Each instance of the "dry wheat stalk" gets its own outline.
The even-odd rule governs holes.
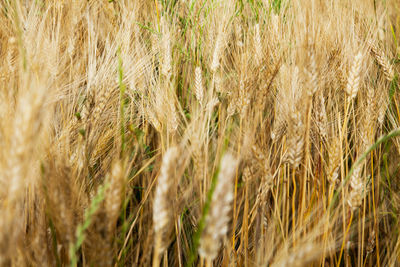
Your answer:
[[[206,218],[206,226],[202,234],[200,241],[199,254],[204,258],[208,260],[213,260],[217,256],[222,240],[227,233],[228,229],[228,223],[230,219],[231,203],[235,194],[233,194],[234,183],[233,179],[238,161],[235,157],[230,154],[225,154],[222,159],[216,187],[212,197],[210,210]]]
[[[363,146],[362,151],[366,150],[373,140],[374,133],[374,129],[376,125],[376,114],[375,109],[374,111],[376,101],[375,98],[375,91],[373,87],[370,85],[367,89],[367,102],[366,106],[365,115],[363,116],[364,120],[362,127],[362,138]]]

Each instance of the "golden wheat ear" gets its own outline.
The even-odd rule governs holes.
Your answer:
[[[153,260],[153,266],[158,266],[159,259],[159,255],[163,253],[166,248],[166,240],[165,240],[171,226],[173,212],[172,208],[174,195],[176,190],[175,171],[176,166],[175,165],[179,155],[179,151],[178,147],[170,147],[165,153],[163,157],[155,194],[153,206],[153,225],[155,236],[155,244]]]
[[[395,75],[394,74],[394,70],[391,63],[389,61],[382,50],[380,49],[370,40],[368,43],[369,47],[370,47],[370,51],[373,56],[378,64],[383,70],[385,76],[388,81],[390,82],[394,79]]]
[[[200,256],[210,262],[215,259],[218,254],[223,239],[226,235],[228,231],[228,225],[230,218],[231,205],[234,197],[234,177],[238,161],[232,154],[225,154],[221,160],[220,169],[218,176],[217,184],[213,193],[211,203],[210,209],[205,221],[205,228],[200,239],[200,243],[199,252]]]
[[[347,94],[350,99],[354,99],[356,96],[359,90],[360,86],[360,80],[361,70],[363,58],[363,54],[360,52],[354,57],[354,61],[353,63],[348,77],[347,84],[345,90]]]
[[[203,100],[204,102],[204,91],[202,77],[202,73],[201,66],[200,68],[199,66],[195,68],[195,94],[196,98],[199,102],[202,107],[204,105]]]
[[[303,157],[304,139],[305,127],[302,121],[301,112],[297,112],[292,114],[291,113],[290,121],[288,124],[288,134],[287,149],[286,160],[294,167],[292,168],[297,168],[300,164]]]

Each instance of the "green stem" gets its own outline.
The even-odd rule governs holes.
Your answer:
[[[124,83],[123,82],[123,75],[122,60],[120,48],[119,48],[117,52],[118,54],[118,76],[120,92],[120,115],[121,135],[121,158],[125,149],[125,128],[124,109],[125,109],[124,104],[124,98],[126,87]]]

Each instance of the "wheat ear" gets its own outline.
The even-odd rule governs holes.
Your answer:
[[[353,64],[348,77],[347,84],[345,90],[350,99],[354,99],[356,96],[358,92],[360,85],[360,79],[363,56],[361,52],[360,52],[355,56]]]
[[[105,209],[107,214],[108,222],[108,231],[110,234],[113,229],[118,218],[120,212],[120,208],[123,200],[124,182],[124,178],[122,164],[120,161],[117,161],[112,167],[111,173],[107,177],[107,183],[111,185],[106,189],[105,200]]]
[[[195,72],[195,94],[196,98],[199,102],[201,106],[203,106],[204,98],[204,93],[202,77],[202,71],[200,67],[196,67]]]
[[[258,65],[261,64],[263,56],[262,53],[262,49],[263,51],[262,45],[260,33],[260,28],[259,24],[257,24],[255,25],[254,36],[254,42],[255,52],[256,62]]]
[[[288,124],[288,139],[287,144],[288,148],[287,153],[287,160],[294,168],[298,167],[301,161],[303,155],[304,139],[304,134],[305,128],[301,118],[301,113],[297,111],[291,114],[290,121]]]
[[[318,89],[318,78],[317,67],[315,58],[315,54],[312,48],[310,48],[309,53],[309,65],[306,71],[306,73],[308,77],[309,82],[308,83],[308,88],[307,93],[309,96],[313,96],[315,94]]]
[[[165,235],[167,235],[169,226],[171,223],[173,211],[171,210],[173,198],[172,200],[171,197],[174,196],[174,185],[175,183],[174,178],[175,164],[178,157],[178,147],[170,147],[165,153],[163,157],[162,163],[154,200],[153,207],[153,222],[155,237],[155,248],[154,253],[153,266],[158,266],[159,259],[159,255],[165,250]]]
[[[250,103],[250,96],[248,90],[246,90],[243,79],[241,79],[239,89],[239,97],[237,103],[238,103],[237,106],[239,108],[240,112],[240,115],[243,119],[245,116]]]
[[[322,92],[320,92],[316,101],[318,101],[317,104],[316,114],[315,118],[315,122],[317,126],[319,133],[323,140],[326,140],[328,135],[327,132],[327,127],[328,121],[326,109],[325,104],[325,100],[323,95]]]
[[[225,154],[222,159],[216,187],[212,197],[210,210],[205,222],[206,225],[201,237],[200,240],[199,255],[209,262],[216,258],[222,241],[228,230],[228,223],[230,219],[231,203],[234,196],[233,191],[234,187],[234,183],[233,179],[238,161],[235,157],[230,154]]]
[[[221,51],[222,45],[222,35],[221,30],[220,30],[217,36],[215,45],[212,59],[211,66],[210,65],[211,72],[215,73],[219,66],[220,62]]]
[[[374,44],[370,41],[368,43],[370,47],[370,51],[372,55],[373,55],[379,66],[381,66],[384,72],[384,74],[387,80],[390,82],[394,79],[394,71],[392,66],[387,58],[384,54],[382,50],[381,50]]]
[[[352,175],[350,178],[350,187],[351,189],[350,194],[347,200],[348,205],[353,209],[353,210],[358,208],[361,204],[362,203],[363,195],[364,183],[361,176],[362,170],[363,165],[359,165],[356,169],[355,168]]]
[[[331,143],[330,142],[328,153],[329,161],[327,173],[329,183],[333,186],[336,184],[339,173],[340,155],[340,143],[339,138],[335,136]]]
[[[163,31],[162,36],[162,50],[163,60],[161,68],[162,73],[166,78],[167,81],[169,81],[171,76],[172,70],[172,60],[171,41],[171,37],[170,33],[169,28],[165,19],[166,18],[162,18],[162,27]]]

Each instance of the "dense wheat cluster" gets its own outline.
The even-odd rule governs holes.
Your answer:
[[[400,60],[400,2],[396,0],[309,0],[89,0],[2,0],[0,7],[0,266],[359,266],[400,266],[400,93],[399,82]]]

